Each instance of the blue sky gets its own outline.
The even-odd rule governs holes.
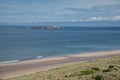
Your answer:
[[[120,0],[0,0],[0,23],[26,23],[43,22],[63,22],[67,21],[71,22],[80,21],[80,22],[85,21],[120,21]]]

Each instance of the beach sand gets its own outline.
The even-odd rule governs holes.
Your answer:
[[[60,66],[71,64],[78,63],[86,61],[94,60],[99,59],[110,57],[120,55],[120,50],[114,50],[112,51],[97,52],[87,53],[77,54],[62,56],[53,57],[40,59],[32,60],[28,60],[14,63],[0,64],[0,79],[4,79],[9,78],[20,76],[33,73],[41,71],[46,71],[44,70],[52,69],[58,67],[62,67]]]

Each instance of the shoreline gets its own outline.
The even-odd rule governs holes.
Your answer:
[[[54,58],[64,57],[73,56],[77,55],[76,56],[78,55],[82,55],[82,57],[84,53],[85,55],[88,54],[102,52],[115,51],[119,50],[120,49],[116,49],[118,50],[109,50],[97,51],[85,52],[77,53],[71,54],[73,53],[69,54],[60,55],[50,56],[36,56],[35,58],[21,59],[16,59],[3,61],[0,61],[0,65],[5,64],[12,64],[20,62],[32,61],[39,60],[49,59]]]
[[[0,79],[4,79],[9,78],[20,76],[27,74],[35,73],[36,72],[43,71],[59,67],[70,64],[78,63],[92,60],[100,59],[114,56],[120,55],[120,50],[113,50],[111,51],[94,52],[86,53],[77,54],[73,54],[61,56],[50,57],[46,58],[36,59],[30,60],[20,61],[13,63],[0,64]]]

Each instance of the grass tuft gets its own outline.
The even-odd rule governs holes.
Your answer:
[[[91,70],[97,71],[101,70],[97,67],[92,67]]]
[[[113,67],[115,66],[111,65],[107,68],[115,68]]]
[[[87,70],[85,71],[80,71],[81,73],[81,75],[90,75],[94,73],[92,70]]]
[[[103,76],[101,75],[96,75],[95,78],[95,80],[104,80]]]
[[[105,69],[107,70],[102,70],[102,72],[110,72],[110,69]]]

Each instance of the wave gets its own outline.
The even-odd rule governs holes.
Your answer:
[[[11,61],[6,61],[0,62],[0,64],[12,63],[19,62],[21,60],[9,60]]]
[[[39,59],[43,58],[43,56],[36,56],[37,59]]]
[[[2,64],[13,63],[23,61],[27,60],[40,59],[44,57],[42,56],[37,56],[33,58],[28,58],[15,60],[4,61],[0,62],[0,64]]]

